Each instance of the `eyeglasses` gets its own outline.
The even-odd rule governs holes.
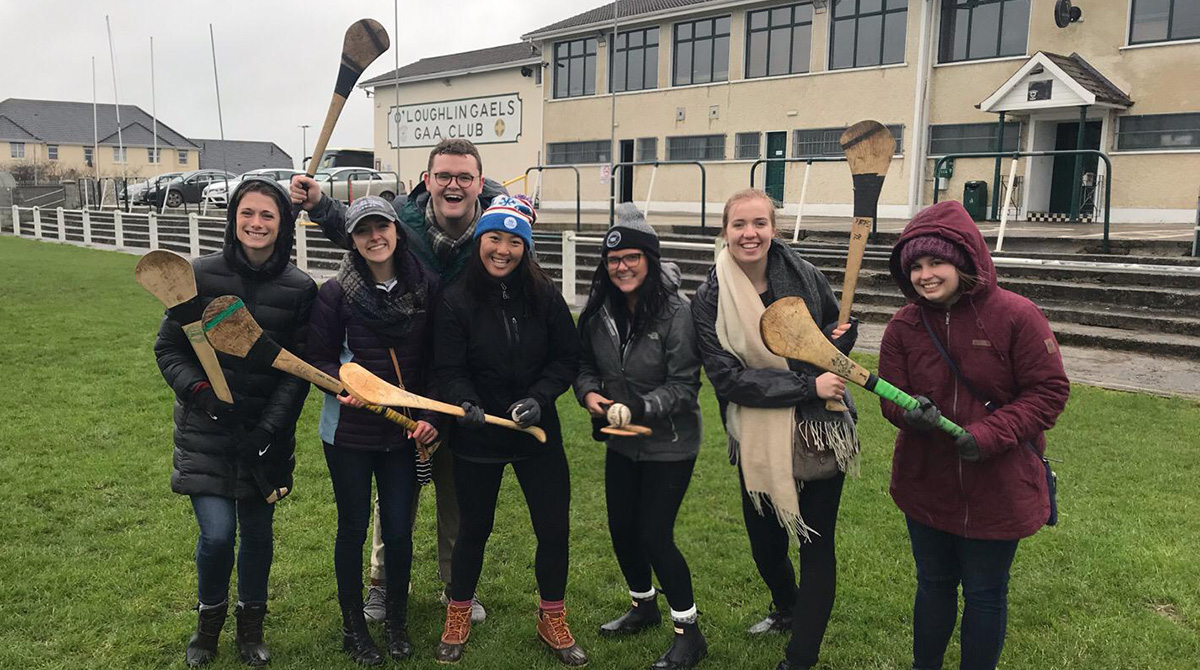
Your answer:
[[[610,256],[606,258],[606,267],[611,270],[616,270],[623,264],[627,268],[632,270],[640,266],[644,256],[642,253],[634,253],[618,257]]]
[[[440,172],[433,175],[435,182],[440,186],[444,187],[449,186],[452,181],[456,181],[459,187],[463,188],[467,188],[471,186],[476,178],[473,174],[462,174],[454,175],[450,173],[446,173]]]

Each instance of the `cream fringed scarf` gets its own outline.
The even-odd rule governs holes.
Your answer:
[[[805,525],[800,513],[797,485],[793,477],[792,448],[796,423],[795,408],[768,408],[746,407],[730,402],[726,411],[726,428],[730,439],[738,442],[739,463],[747,492],[760,514],[764,496],[770,501],[781,524],[795,535],[807,539],[811,529]],[[787,360],[767,350],[759,333],[759,322],[765,308],[751,281],[732,259],[726,248],[718,253],[716,268],[719,287],[715,329],[722,347],[734,355],[747,368],[788,370]]]

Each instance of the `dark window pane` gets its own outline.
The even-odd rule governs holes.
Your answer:
[[[619,50],[626,49],[628,44],[628,33],[618,33],[616,40],[616,49]]]
[[[1167,31],[1171,0],[1135,0],[1132,20],[1131,43],[1165,40],[1169,37]]]
[[[612,73],[613,79],[613,85],[610,90],[619,92],[629,90],[626,65],[627,53],[619,51],[614,54],[613,69]]]
[[[597,52],[597,40],[594,38],[590,38],[585,41],[585,53],[588,55],[595,55]]]
[[[1002,31],[1000,42],[1000,56],[1022,55],[1026,53],[1029,22],[1029,0],[1009,0],[1004,3]]]
[[[644,86],[643,77],[644,79],[644,50],[639,49],[628,52],[628,77],[627,90],[641,90]]]
[[[568,95],[573,96],[583,95],[584,90],[583,85],[584,77],[583,58],[572,58],[569,62],[569,84]]]
[[[855,65],[859,67],[879,64],[881,60],[881,49],[882,15],[859,18],[858,23],[857,50],[855,56]]]
[[[770,21],[772,26],[780,26],[790,23],[791,19],[791,7],[784,7],[771,10],[770,13]]]
[[[722,35],[728,35],[730,31],[730,17],[727,16],[716,19],[716,25],[715,34]]]
[[[864,13],[877,12],[881,11],[883,7],[882,0],[860,0],[858,8],[860,15]]]
[[[886,5],[886,9],[906,9],[909,0],[887,0]]]
[[[659,42],[659,28],[652,28],[647,31],[646,43],[649,47],[649,45],[657,45]]]
[[[560,59],[564,58],[568,55],[569,51],[569,43],[563,42],[556,45],[556,58]]]
[[[716,38],[714,46],[715,56],[712,78],[713,81],[726,81],[729,77],[729,35]]]
[[[882,63],[886,64],[904,62],[905,33],[907,16],[905,12],[886,14],[885,19],[885,27]]]
[[[749,26],[751,30],[760,29],[767,27],[768,11],[756,11],[749,13]]]
[[[712,34],[713,22],[708,20],[696,22],[694,30],[695,32],[695,38],[698,39],[711,36]]]
[[[856,4],[856,0],[834,0],[834,17],[837,18],[854,15]]]
[[[555,73],[555,98],[568,97],[568,86],[567,61],[561,60],[557,62]]]
[[[953,60],[965,60],[967,57],[967,41],[969,36],[970,16],[970,9],[958,9],[955,15],[955,24],[953,54]]]
[[[812,22],[812,17],[813,9],[811,4],[806,4],[795,7],[795,22]]]
[[[812,25],[803,25],[792,28],[792,49],[791,72],[796,73],[808,72],[809,68],[811,47],[811,39]]]
[[[690,39],[692,36],[692,23],[681,23],[676,26],[677,39]]]
[[[968,48],[968,59],[975,59],[992,57],[996,55],[1001,3],[980,4],[974,8],[971,23],[971,36]]]
[[[699,40],[694,43],[695,49],[692,70],[692,83],[706,83],[712,80],[712,40]]]
[[[768,75],[780,75],[788,73],[790,66],[790,30],[786,28],[775,28],[770,31],[770,50],[768,68]]]
[[[644,84],[647,89],[657,88],[658,60],[658,46],[653,46],[646,49],[645,53],[644,76]]]
[[[583,95],[590,95],[595,93],[596,71],[596,57],[593,55],[583,59],[584,64],[583,79]]]
[[[831,68],[846,68],[854,66],[854,30],[855,22],[851,20],[834,21],[831,54]]]
[[[674,83],[677,85],[683,85],[691,83],[692,59],[692,43],[685,42],[678,45],[676,54]]]
[[[1173,40],[1188,39],[1200,37],[1200,3],[1193,0],[1174,0],[1174,6],[1172,12],[1171,33],[1169,37]]]
[[[573,56],[582,55],[583,51],[583,41],[576,40],[570,43],[570,54]]]
[[[766,75],[767,47],[767,33],[765,32],[751,33],[749,44],[747,50],[747,77],[761,77]]]

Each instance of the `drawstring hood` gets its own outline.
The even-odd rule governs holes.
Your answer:
[[[258,176],[252,176],[244,179],[238,184],[229,200],[229,205],[226,212],[226,225],[223,243],[223,255],[227,263],[241,274],[261,273],[264,277],[275,277],[282,273],[289,263],[295,237],[295,216],[290,198],[284,188],[274,180]],[[249,261],[242,246],[237,237],[237,213],[241,199],[252,186],[266,185],[269,194],[275,202],[279,210],[279,230],[270,258],[260,267],[254,267]]]

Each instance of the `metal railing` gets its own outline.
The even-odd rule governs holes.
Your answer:
[[[525,175],[527,178],[529,173],[535,170],[542,172],[553,169],[569,169],[573,170],[575,174],[576,196],[576,231],[582,230],[581,213],[581,176],[578,168],[573,165],[537,165],[526,168]]]
[[[613,226],[615,222],[616,188],[617,174],[618,168],[630,167],[631,169],[637,166],[652,166],[656,168],[660,166],[679,165],[696,165],[701,171],[700,217],[702,234],[707,234],[706,219],[706,203],[707,181],[706,169],[701,161],[695,160],[673,160],[655,161],[643,161],[621,162],[612,164],[612,173],[609,180],[610,189],[609,210],[609,227]]]
[[[802,162],[806,164],[802,185],[800,197],[798,204],[796,223],[793,229],[792,243],[798,242],[804,208],[806,204],[807,189],[811,167],[814,162],[845,162],[849,160],[844,156],[811,156],[809,157],[774,158],[758,159],[751,165],[749,182],[750,188],[755,188],[755,175],[758,165],[766,163],[798,163]],[[873,242],[877,232],[877,220],[872,220],[872,229],[868,237],[868,242]],[[780,205],[784,205],[781,193]]]
[[[1105,162],[1104,213],[1102,247],[1103,253],[1108,253],[1110,249],[1110,235],[1112,176],[1112,166],[1110,158],[1103,151],[1086,149],[1074,149],[1072,150],[1060,150],[1021,152],[1003,151],[947,154],[937,159],[933,174],[937,175],[945,161],[962,158],[997,158],[1010,157],[1014,160],[1023,157],[1048,157],[1060,155],[1095,155]],[[939,200],[940,192],[935,186],[933,198],[935,205]],[[1080,189],[1083,184],[1072,184],[1073,189]]]

